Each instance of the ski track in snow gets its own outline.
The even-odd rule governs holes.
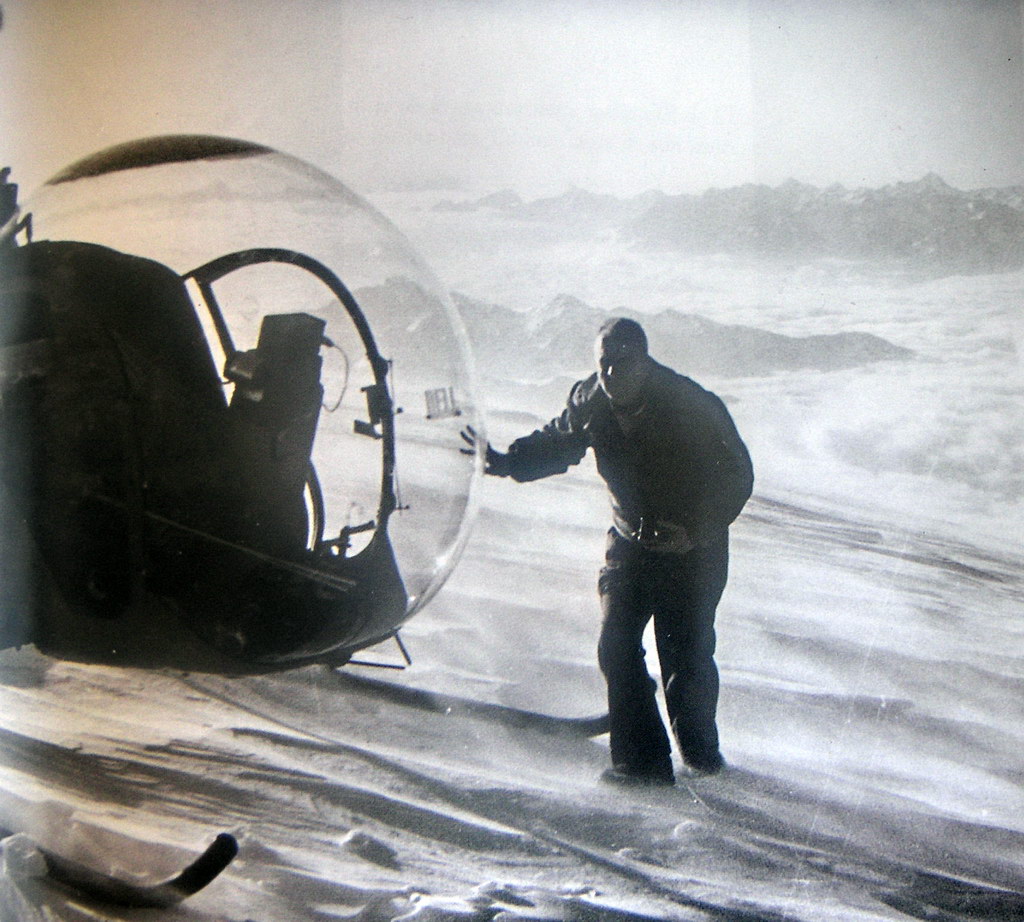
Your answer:
[[[23,884],[54,919],[322,920],[335,919],[718,919],[723,920],[957,918],[1018,919],[1024,911],[1024,818],[1020,770],[1019,629],[1007,616],[1024,601],[1021,561],[930,536],[845,520],[758,496],[734,531],[734,580],[721,617],[722,731],[730,767],[718,778],[681,778],[676,790],[620,791],[595,780],[608,760],[605,738],[505,724],[485,714],[422,706],[425,699],[376,695],[363,683],[320,669],[244,679],[151,673],[49,662],[27,651],[3,659],[0,826],[30,831],[45,847],[120,876],[159,879],[185,863],[216,831],[232,831],[242,843],[238,859],[207,889],[171,911],[99,908],[37,881]],[[511,599],[493,618],[515,618],[523,644],[471,669],[443,637],[489,632],[487,578],[517,561],[496,561],[486,541],[471,545],[458,577],[408,631],[427,662],[404,673],[368,672],[395,685],[539,709],[540,689],[517,689],[518,659],[569,656],[587,659],[592,649],[554,649],[544,635],[551,611],[529,618],[533,594]],[[842,607],[851,581],[886,577],[859,625],[819,607],[814,618],[779,597],[766,615],[761,580],[804,579],[793,599]],[[566,679],[549,684],[547,712],[592,713],[601,703],[590,690],[576,698]],[[582,565],[549,591],[548,604],[591,594],[593,574]],[[950,640],[963,630],[958,611],[984,604],[986,631],[950,654]],[[875,623],[892,604],[918,614],[909,646],[898,621]],[[559,671],[561,664],[534,662],[526,671]],[[817,585],[805,584],[811,558]],[[752,565],[770,559],[769,575]]]

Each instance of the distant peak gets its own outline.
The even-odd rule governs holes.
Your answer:
[[[791,177],[784,182],[779,187],[780,190],[788,192],[802,192],[815,193],[819,190],[815,187]]]
[[[923,190],[938,191],[953,191],[951,186],[940,176],[936,173],[931,171],[915,183],[909,184]]]
[[[560,293],[553,298],[549,303],[549,307],[561,308],[570,307],[589,307],[586,303],[576,296],[568,293]]]
[[[522,200],[518,193],[511,189],[506,189],[486,195],[477,200],[476,205],[501,209],[506,209],[518,207],[523,204]]]

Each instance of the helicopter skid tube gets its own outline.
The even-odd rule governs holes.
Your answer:
[[[138,884],[102,873],[48,851],[40,849],[47,867],[47,877],[60,885],[96,902],[132,908],[169,908],[200,891],[215,879],[231,863],[238,851],[238,843],[230,833],[220,833],[202,854],[171,879],[152,885]]]
[[[576,736],[595,737],[608,732],[608,713],[578,717],[564,717],[443,693],[433,692],[345,672],[333,672],[338,682],[347,688],[377,696],[398,704],[438,713],[462,715],[489,720],[519,729],[530,729],[548,733]]]

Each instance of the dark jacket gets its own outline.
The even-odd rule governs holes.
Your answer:
[[[625,435],[595,374],[573,386],[564,412],[544,427],[512,443],[507,454],[507,471],[516,481],[529,481],[564,472],[578,461],[593,447],[598,470],[609,489],[616,529],[626,537],[655,545],[676,526],[683,526],[692,542],[704,542],[721,533],[737,517],[752,491],[753,473],[749,455],[722,400],[693,381],[654,361],[644,391],[644,405],[631,435]]]

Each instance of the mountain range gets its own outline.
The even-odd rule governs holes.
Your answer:
[[[708,374],[727,377],[758,376],[778,371],[802,370],[833,371],[881,361],[910,359],[913,352],[869,333],[851,332],[795,337],[748,326],[718,323],[700,315],[667,310],[645,316],[623,309],[615,311],[617,316],[629,316],[642,322],[653,345],[655,357],[688,374]],[[593,335],[608,314],[569,294],[558,295],[540,310],[522,313],[453,293],[453,298],[469,334],[479,366],[487,378],[523,380],[551,375],[551,355],[558,355],[559,366],[567,372],[584,376],[592,370]]]
[[[1024,186],[962,191],[951,186],[933,172],[914,182],[901,182],[874,189],[849,189],[838,184],[821,189],[792,179],[776,187],[752,184],[694,194],[669,195],[655,190],[624,199],[573,188],[558,196],[526,201],[508,190],[466,202],[440,201],[434,210],[464,212],[491,209],[516,220],[558,222],[569,228],[613,227],[625,243],[638,247],[692,253],[724,253],[802,260],[826,258],[880,263],[938,275],[1000,272],[1024,268]]]

